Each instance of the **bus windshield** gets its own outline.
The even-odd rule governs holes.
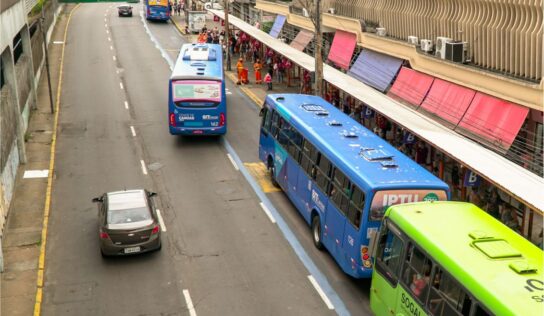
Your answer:
[[[221,82],[211,81],[174,81],[172,84],[173,101],[178,105],[185,106],[183,105],[192,106],[209,106],[209,102],[221,102]],[[190,101],[200,101],[198,102],[188,102]]]
[[[447,195],[445,191],[439,190],[384,190],[376,192],[373,198],[369,214],[369,221],[381,221],[385,212],[389,206],[406,203],[412,203],[424,201],[447,201]]]

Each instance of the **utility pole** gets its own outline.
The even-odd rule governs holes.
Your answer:
[[[226,48],[226,67],[227,71],[232,71],[231,64],[230,47],[229,43],[230,39],[229,20],[229,0],[224,0],[224,19],[225,35],[224,40],[226,44],[225,46]]]
[[[323,69],[322,46],[322,33],[321,26],[322,22],[321,9],[321,0],[315,0],[315,30],[316,36],[315,65],[315,95],[319,96],[323,96]]]
[[[52,115],[55,111],[51,85],[50,71],[48,59],[48,49],[45,31],[44,28],[44,20],[45,22],[44,10],[42,6],[40,21],[40,27],[43,39],[45,54],[45,58],[46,70],[48,82],[49,95],[51,111]]]

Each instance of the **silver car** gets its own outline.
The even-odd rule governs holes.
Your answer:
[[[111,192],[106,193],[99,197],[93,199],[92,201],[98,203],[99,225],[99,235],[101,254],[104,256],[126,255],[146,252],[161,249],[160,226],[154,202],[152,198],[157,194],[143,189]]]

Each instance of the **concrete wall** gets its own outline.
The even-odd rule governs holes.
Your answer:
[[[0,21],[0,57],[2,61],[5,84],[0,91],[0,236],[2,236],[3,228],[12,198],[18,166],[26,161],[26,157],[24,135],[27,129],[32,109],[36,107],[37,103],[36,89],[44,62],[44,45],[41,31],[38,27],[31,39],[28,24],[27,13],[31,10],[34,0],[21,0],[15,3],[10,2],[10,6],[4,5],[1,12]],[[44,7],[45,13],[45,20],[44,27],[49,41],[60,8],[56,1],[51,1]],[[21,35],[23,51],[16,64],[14,63],[13,40],[17,34]]]

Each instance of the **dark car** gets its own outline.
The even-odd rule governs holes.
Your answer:
[[[122,5],[118,6],[118,15],[121,16],[127,16],[132,17],[132,6],[128,5]]]
[[[107,193],[92,200],[98,203],[99,231],[100,249],[103,256],[111,256],[141,253],[161,249],[161,231],[157,213],[152,197],[157,194],[143,189],[111,192]]]

